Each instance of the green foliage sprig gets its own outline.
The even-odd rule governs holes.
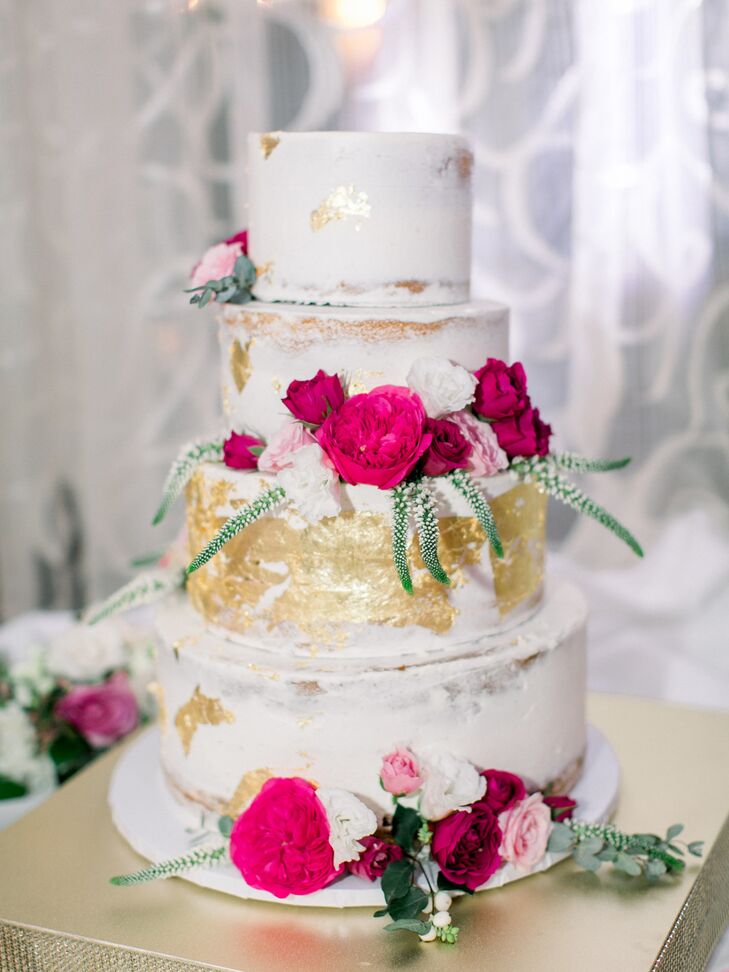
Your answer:
[[[410,484],[411,505],[418,534],[420,553],[425,565],[436,581],[444,585],[450,585],[450,579],[439,561],[438,552],[438,544],[440,535],[438,519],[436,513],[436,502],[429,486],[424,480],[418,479]]]
[[[176,499],[182,492],[192,476],[197,466],[205,462],[220,462],[223,458],[224,436],[196,440],[185,445],[178,454],[171,467],[164,484],[162,499],[152,522],[154,526],[162,521]]]
[[[198,866],[215,864],[227,857],[228,849],[226,844],[198,848],[185,855],[158,863],[128,874],[115,876],[110,879],[111,884],[117,886],[132,886],[154,880],[177,876]]]
[[[185,570],[159,570],[142,574],[123,586],[97,607],[89,610],[84,617],[84,621],[91,626],[114,614],[157,601],[175,590],[182,588],[186,582]]]
[[[190,303],[201,308],[213,300],[223,303],[243,304],[253,300],[252,289],[257,277],[255,266],[246,255],[240,254],[236,260],[233,273],[218,280],[211,280],[201,286],[187,289],[185,293],[193,293]]]
[[[392,488],[392,552],[394,564],[404,590],[409,594],[413,595],[413,585],[409,569],[407,552],[409,536],[408,528],[410,511],[410,495],[407,484],[402,483]]]
[[[462,469],[456,469],[449,472],[446,477],[453,485],[466,499],[487,536],[493,550],[499,558],[503,558],[503,546],[491,508],[486,498],[468,473]]]

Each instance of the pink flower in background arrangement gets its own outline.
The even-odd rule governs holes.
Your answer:
[[[488,477],[492,476],[508,467],[508,457],[500,446],[495,432],[489,423],[481,421],[467,411],[459,411],[448,416],[449,420],[458,426],[462,433],[472,446],[472,451],[469,458],[467,467],[474,476],[481,477]]]
[[[423,468],[423,473],[428,476],[440,476],[454,469],[468,467],[470,457],[474,451],[472,446],[457,424],[446,419],[428,419],[426,423],[426,431],[432,434],[432,441],[424,457]]]
[[[420,398],[405,388],[394,386],[381,386],[367,393],[356,395],[346,401],[335,411],[331,412],[317,434],[318,440],[344,481],[351,484],[367,484],[386,490],[397,485],[406,478],[430,446],[433,434],[426,431],[426,413]]]
[[[312,784],[300,777],[268,779],[253,802],[238,818],[231,833],[230,844],[231,859],[249,886],[267,891],[279,898],[284,898],[291,894],[309,894],[326,886],[344,870],[334,867],[333,849],[329,842],[330,828],[325,810]]]
[[[361,838],[360,842],[364,848],[357,860],[352,861],[347,864],[347,871],[359,877],[373,881],[381,878],[389,864],[402,858],[404,851],[396,844],[387,842],[376,836],[372,835]]]
[[[502,834],[497,817],[482,798],[465,810],[456,811],[433,825],[432,855],[446,878],[456,884],[475,890],[485,883],[503,862],[499,853],[502,839]]]
[[[201,259],[192,270],[190,279],[192,288],[202,286],[212,280],[217,280],[233,274],[237,257],[246,252],[242,243],[238,242],[222,242],[214,245],[206,251]]]
[[[519,361],[509,366],[502,360],[489,358],[484,366],[474,373],[478,383],[476,387],[473,408],[476,413],[489,420],[498,420],[518,414],[530,405],[527,393],[527,378],[523,367]]]
[[[258,469],[263,472],[277,473],[292,464],[294,454],[304,446],[314,444],[316,440],[313,434],[299,422],[288,421],[271,437],[265,448],[258,458]]]
[[[104,748],[131,732],[137,726],[139,715],[137,701],[129,685],[126,673],[118,672],[102,684],[77,686],[55,704],[55,715],[75,728],[94,749]]]
[[[313,378],[306,380],[294,380],[289,384],[286,397],[282,399],[283,403],[298,420],[314,426],[320,426],[329,414],[337,410],[344,402],[345,398],[339,375],[328,375],[321,368]]]
[[[544,802],[540,793],[536,793],[517,802],[499,816],[499,825],[503,833],[503,840],[499,851],[504,860],[514,863],[520,870],[529,871],[538,863],[545,854],[551,828],[551,810]]]
[[[549,441],[552,431],[551,426],[541,420],[538,408],[527,408],[524,412],[509,418],[494,422],[492,427],[498,439],[499,444],[509,457],[522,456],[527,457],[535,455],[543,456],[549,453]]]
[[[231,432],[230,436],[226,439],[223,446],[224,464],[230,468],[242,470],[258,468],[258,458],[265,446],[263,440],[253,436]]]
[[[480,773],[487,780],[487,788],[483,800],[497,815],[514,805],[518,801],[524,799],[526,795],[526,790],[522,779],[514,774],[501,770],[489,769]]]
[[[384,791],[396,796],[408,795],[417,791],[423,785],[419,766],[416,756],[408,749],[404,747],[398,747],[383,758],[380,774],[380,778]]]

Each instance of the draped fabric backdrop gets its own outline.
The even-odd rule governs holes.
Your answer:
[[[559,431],[559,445],[590,455],[634,455],[630,472],[590,480],[588,489],[627,522],[649,548],[670,549],[684,579],[696,571],[705,579],[691,605],[729,574],[726,539],[729,490],[729,10],[722,0],[273,0],[32,0],[0,0],[0,237],[2,458],[0,493],[0,597],[5,616],[36,606],[79,606],[125,580],[131,559],[162,548],[176,524],[153,531],[148,523],[167,467],[182,440],[217,427],[217,351],[213,322],[187,306],[180,290],[201,247],[245,223],[245,132],[251,129],[363,128],[389,130],[461,130],[472,137],[476,151],[474,284],[477,295],[503,299],[513,310],[513,356],[525,360],[536,400]],[[596,526],[555,508],[552,527],[571,561],[598,568],[628,562],[620,545]],[[669,569],[664,577],[673,598],[680,580]]]

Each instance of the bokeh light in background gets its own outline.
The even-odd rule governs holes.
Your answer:
[[[352,29],[368,27],[378,22],[385,14],[387,7],[387,0],[320,0],[319,8],[320,16],[335,26],[347,29]]]

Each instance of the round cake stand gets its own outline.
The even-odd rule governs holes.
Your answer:
[[[201,831],[194,832],[185,827],[178,808],[164,782],[159,761],[159,736],[157,728],[153,727],[142,734],[122,756],[115,768],[110,785],[109,800],[113,822],[118,830],[134,850],[150,861],[158,862],[185,854],[201,843]],[[266,892],[250,888],[230,862],[226,861],[213,867],[198,867],[180,875],[195,884],[238,897],[292,905],[323,907],[377,907],[384,903],[379,885],[351,875],[346,875],[320,891],[306,896],[292,895],[282,900]],[[589,726],[584,769],[579,783],[570,792],[577,801],[576,815],[589,822],[606,822],[615,809],[619,786],[619,765],[614,751],[605,737],[594,726]],[[507,863],[480,890],[488,890],[527,876]],[[566,856],[547,853],[533,873],[548,869]],[[211,834],[210,840],[219,839],[219,835]]]

